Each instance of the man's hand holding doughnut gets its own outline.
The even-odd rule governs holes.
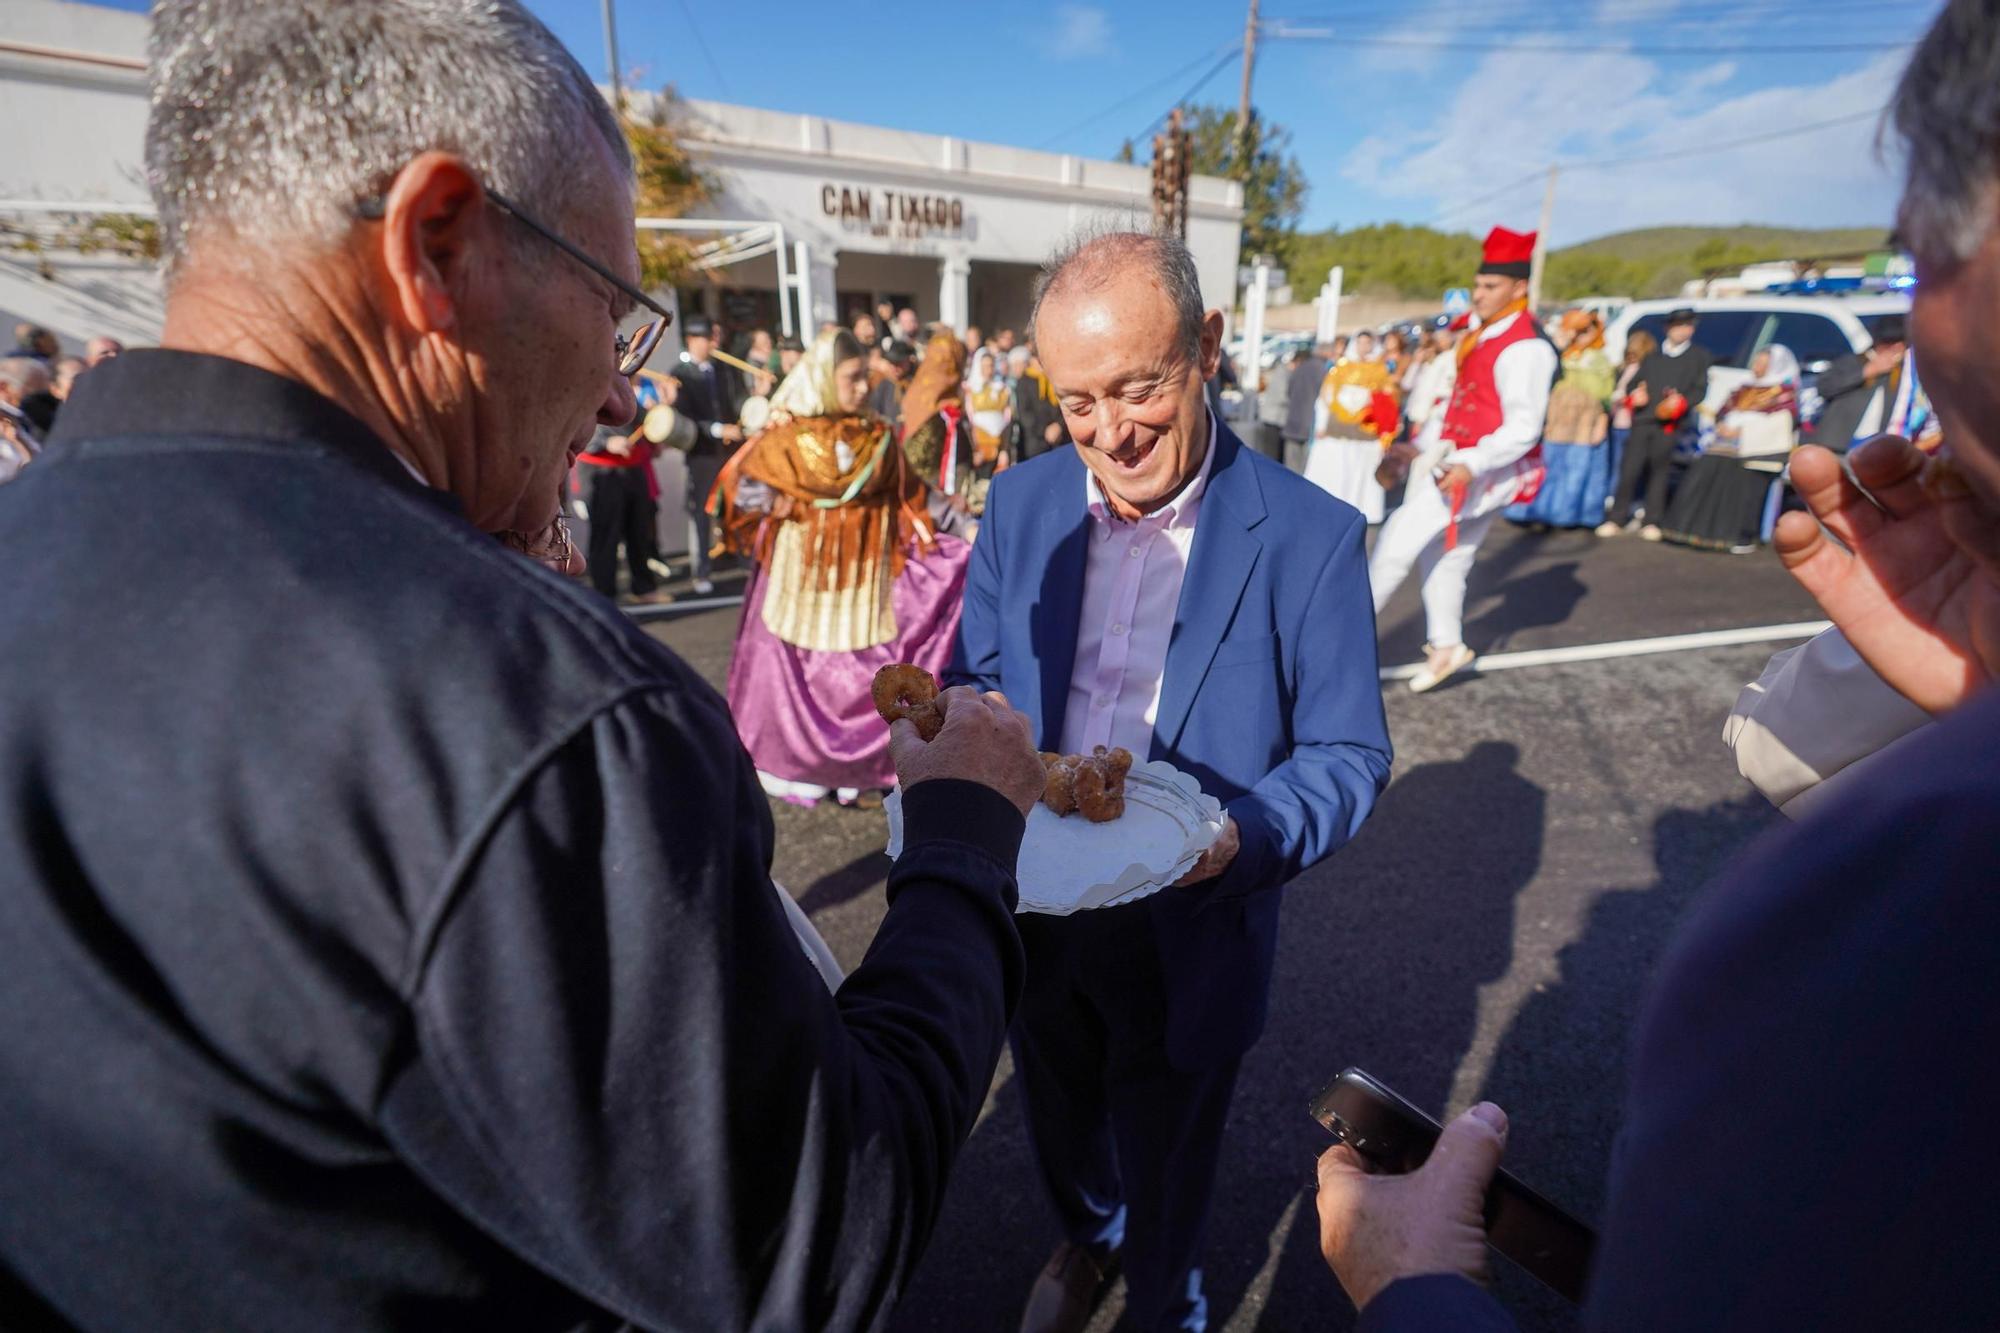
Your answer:
[[[1046,782],[1045,768],[1032,739],[1029,721],[998,692],[982,693],[962,686],[945,690],[936,698],[945,720],[933,741],[925,742],[913,721],[906,717],[891,722],[891,757],[904,790],[931,779],[961,779],[989,786],[1007,798],[1026,816],[1041,798]]]

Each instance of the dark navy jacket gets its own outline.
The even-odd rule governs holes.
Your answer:
[[[1169,986],[1168,1056],[1185,1069],[1234,1059],[1256,1042],[1265,1022],[1282,887],[1303,869],[1333,853],[1358,831],[1388,777],[1391,755],[1381,699],[1363,520],[1357,511],[1246,447],[1224,426],[1200,512],[1173,632],[1151,754],[1197,777],[1241,826],[1242,851],[1221,879],[1149,898]],[[1002,472],[994,481],[968,573],[964,615],[950,674],[957,680],[1001,691],[1033,720],[1044,750],[1059,746],[1075,657],[1088,535],[1084,465],[1072,447]]]
[[[988,1091],[1021,973],[1011,875],[1023,821],[996,792],[962,783],[923,784],[906,794],[912,844],[890,876],[891,906],[867,957],[833,999],[791,935],[768,877],[773,823],[722,700],[687,667],[592,593],[502,549],[409,475],[357,419],[293,382],[222,358],[137,350],[83,376],[45,456],[0,490],[0,550],[6,553],[0,701],[0,1326],[19,1327],[28,1301],[92,1330],[877,1327],[922,1250],[952,1161]]]
[[[1810,818],[1760,840],[1710,887],[1662,967],[1637,1031],[1632,1075],[1583,1326],[1608,1333],[1693,1330],[1968,1330],[2000,1327],[2000,855],[2000,688],[1943,720]],[[1394,1284],[1364,1311],[1363,1330],[1471,1333],[1512,1326],[1492,1298],[1462,1279],[1435,1277]]]

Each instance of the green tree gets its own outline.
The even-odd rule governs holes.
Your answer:
[[[1295,289],[1313,289],[1333,265],[1342,266],[1344,291],[1352,294],[1438,299],[1446,288],[1467,285],[1479,261],[1480,242],[1469,234],[1441,232],[1428,227],[1386,222],[1343,231],[1338,228],[1296,235],[1288,267]]]
[[[1293,238],[1309,191],[1305,174],[1290,150],[1290,132],[1252,113],[1248,138],[1251,150],[1247,162],[1239,159],[1235,111],[1217,105],[1197,105],[1187,109],[1183,120],[1188,131],[1191,172],[1237,180],[1244,186],[1243,250],[1245,257],[1266,252],[1289,265]]]
[[[668,84],[641,114],[625,101],[618,108],[633,155],[637,189],[637,213],[643,217],[678,218],[712,196],[713,180],[698,169],[679,137],[680,100],[674,87]],[[682,284],[693,273],[694,257],[692,245],[676,233],[641,229],[638,244],[642,286],[650,291]]]

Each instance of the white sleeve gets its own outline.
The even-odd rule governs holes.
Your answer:
[[[1760,679],[1744,688],[1724,727],[1723,739],[1734,751],[1740,772],[1787,815],[1795,818],[1899,740],[1927,725],[1931,716],[1888,685],[1866,663],[1837,629],[1829,629],[1806,643],[1774,655]]]
[[[1502,424],[1470,449],[1457,452],[1450,461],[1467,467],[1475,477],[1509,466],[1528,453],[1541,438],[1557,364],[1555,347],[1540,337],[1516,343],[1502,352],[1495,362],[1494,374],[1503,414]]]

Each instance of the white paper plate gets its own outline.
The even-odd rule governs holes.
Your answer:
[[[1018,864],[1019,911],[1059,915],[1137,901],[1180,879],[1223,831],[1221,803],[1201,791],[1198,781],[1161,760],[1136,765],[1126,777],[1126,813],[1116,821],[1095,825],[1079,815],[1060,818],[1039,803],[1030,814]],[[884,803],[889,823],[889,856],[899,856],[903,840],[900,790],[891,792]]]

